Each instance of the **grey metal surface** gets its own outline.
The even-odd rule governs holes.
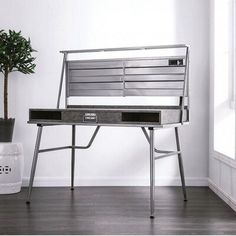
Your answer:
[[[130,89],[167,89],[171,90],[172,89],[181,90],[183,86],[183,81],[177,81],[173,82],[165,81],[164,82],[162,81],[152,82],[154,81],[148,82],[139,82],[134,81],[136,82],[126,82],[125,84],[125,88]]]
[[[155,153],[164,154],[164,155],[155,156],[154,159],[156,160],[167,157],[171,156],[175,156],[181,152],[179,151],[161,150],[154,147],[154,151]],[[141,127],[142,130],[150,146],[150,138],[145,128],[146,127]]]
[[[171,151],[167,153],[159,156],[155,156],[155,160],[161,159],[167,157],[179,154],[181,152],[177,151]],[[160,153],[159,151],[158,153]]]
[[[141,127],[142,130],[149,144],[150,152],[150,209],[151,215],[150,213],[150,218],[155,218],[155,200],[153,196],[155,195],[155,162],[156,160],[171,156],[178,156],[179,169],[181,178],[182,186],[182,190],[184,198],[184,201],[187,201],[187,194],[186,190],[184,172],[182,156],[180,145],[178,130],[178,127],[175,127],[175,134],[177,151],[173,151],[159,150],[154,146],[154,129],[149,127],[150,134],[149,136],[145,128],[146,127]],[[154,157],[154,153],[161,153],[164,155],[155,156]]]
[[[113,57],[105,58],[87,59],[76,59],[70,62],[74,62],[75,67],[76,69],[77,65],[81,63],[89,68],[91,67],[91,62],[95,62],[97,63],[93,64],[92,68],[103,68],[104,63],[108,63],[104,65],[110,65],[110,62],[114,60],[115,58],[115,64],[112,64],[112,68],[115,67],[123,66],[123,64],[119,62],[122,62],[124,59],[129,62],[133,64],[129,64],[131,65],[135,65],[132,63],[139,63],[139,61],[143,61],[145,60],[147,64],[154,63],[153,60],[167,60],[171,58],[173,60],[178,60],[180,59],[185,60],[185,54],[184,56],[183,52],[181,56],[180,54],[177,56],[152,56],[144,57],[146,56],[132,57],[124,57],[126,56],[120,57]],[[101,62],[100,64],[96,62]],[[160,66],[164,64],[159,64]],[[184,60],[184,65],[185,63],[185,61]],[[86,63],[90,62],[89,63],[89,64]],[[157,62],[160,63],[162,62]]]
[[[66,60],[66,108],[67,106],[67,98],[73,96],[178,96],[176,97],[185,96],[187,87],[185,86],[188,76],[188,45],[166,45],[162,46],[114,48],[102,49],[80,50],[75,50],[61,51],[66,55],[72,53],[76,53],[111,52],[135,50],[173,49],[177,49],[181,48],[186,50],[185,55],[163,57],[144,57],[100,59],[92,60]],[[152,81],[157,81],[161,82],[177,81],[176,84],[163,83],[163,85],[157,84],[146,84]],[[125,84],[131,80],[134,82],[138,81],[143,83],[135,85],[136,84]],[[176,65],[172,63],[176,61]],[[182,83],[177,83],[181,81]]]
[[[125,77],[125,81],[128,82],[132,81],[143,82],[157,82],[161,81],[170,82],[176,81],[179,82],[184,80],[184,75],[174,74],[163,74],[161,75],[126,75]]]
[[[99,80],[98,82],[97,77],[93,76],[81,77],[75,76],[71,76],[70,79],[70,84],[78,83],[82,84],[80,83],[102,83],[106,82],[110,83],[115,82],[122,82],[122,80],[121,76],[117,75],[113,75],[115,76],[100,76]]]
[[[182,95],[182,90],[178,90],[158,89],[130,89],[127,91],[126,89],[125,92],[126,96],[173,96],[177,97]]]
[[[188,96],[188,91],[185,91],[189,89],[189,85],[188,87],[189,81],[189,67],[188,69],[189,65],[189,47],[187,47],[186,50],[186,64],[184,76],[184,81],[183,90],[182,101],[181,99],[182,103],[180,104],[181,106],[181,112],[182,110],[181,117],[181,122],[183,125],[184,120],[183,122],[183,110],[185,103],[185,99],[186,93]]]
[[[182,113],[180,117],[182,124],[184,123],[183,117],[185,102],[189,106],[189,50],[189,46],[184,44],[179,44],[175,45],[146,46],[134,47],[108,48],[81,50],[67,50],[61,51],[64,55],[57,106],[58,109],[60,101],[63,78],[63,70],[65,70],[65,95],[65,107],[68,108],[68,98],[76,96],[160,96],[173,96],[178,97],[182,100],[181,105]],[[150,56],[146,57],[114,58],[79,60],[68,60],[68,55],[73,54],[80,54],[87,53],[93,56],[93,53],[110,52],[158,50],[168,52],[169,49],[183,50],[185,51],[178,55],[156,57]],[[129,84],[125,84],[131,80],[134,82],[149,82],[153,81],[164,82],[168,82],[172,81],[184,83],[182,88],[179,83],[173,84],[170,86],[166,83],[167,87],[158,85],[154,86],[145,84],[140,84],[136,86]],[[108,82],[102,87],[99,83]],[[94,85],[82,84],[83,83],[95,83]],[[114,81],[118,84],[111,85]]]
[[[91,49],[73,50],[63,50],[59,52],[64,53],[71,53],[69,54],[78,53],[86,53],[99,52],[103,52],[120,51],[124,51],[141,50],[146,50],[159,49],[163,49],[180,48],[186,48],[189,46],[185,44],[176,44],[174,45],[169,45],[147,46],[129,47],[111,48],[107,48]]]
[[[175,127],[175,131],[176,143],[178,153],[178,157],[179,167],[181,179],[182,185],[182,189],[185,202],[186,200],[187,202],[187,196],[185,182],[184,172],[183,163],[181,150],[180,145],[179,136],[178,129],[179,128]]]
[[[94,109],[98,110],[117,111],[121,111],[125,110],[130,111],[128,110],[143,111],[150,110],[150,111],[154,110],[169,109],[180,109],[181,107],[177,105],[68,105],[68,109],[85,109],[90,110],[90,109],[94,110]],[[50,109],[56,111],[59,109]],[[185,110],[186,109],[189,107],[185,106]],[[45,110],[43,109],[36,109],[39,110]],[[58,110],[62,110],[64,109],[60,109]]]
[[[30,203],[30,199],[32,190],[33,184],[35,173],[38,157],[40,144],[41,140],[43,126],[38,126],[38,131],[36,141],[34,153],[32,164],[30,178],[29,186],[28,190],[27,203]]]
[[[87,106],[89,107],[83,106],[77,108],[59,109],[30,109],[30,116],[29,123],[41,123],[39,124],[47,123],[56,124],[69,123],[73,123],[79,125],[93,124],[102,125],[106,124],[123,126],[125,124],[131,126],[138,126],[143,127],[168,124],[175,124],[180,122],[181,111],[179,106],[162,106],[164,107],[158,106],[159,107],[153,106],[146,107],[138,106],[118,106],[114,107],[110,106]],[[151,121],[147,121],[144,117],[142,121],[135,120],[135,116],[144,116],[147,114],[159,116],[155,119]],[[84,119],[85,115],[90,113],[96,115],[96,120],[86,121]],[[123,119],[123,114],[129,113],[134,116],[133,120],[127,121]],[[188,112],[187,107],[185,107],[184,114],[184,122],[188,121]],[[53,119],[55,111],[58,115],[59,113],[59,118]],[[41,115],[37,117],[37,113]]]
[[[184,75],[184,68],[186,67],[180,66],[175,66],[157,67],[149,67],[143,68],[141,65],[140,68],[128,68],[125,70],[125,74],[128,75],[172,75],[170,74],[179,75]]]
[[[76,91],[85,90],[115,90],[117,89],[122,90],[123,88],[123,83],[119,82],[112,82],[100,83],[96,82],[94,83],[90,82],[86,83],[82,82],[84,83],[74,83],[69,84],[69,90],[71,91],[78,90]]]
[[[62,150],[67,149],[72,147],[70,146],[62,146],[60,147],[51,148],[41,149],[37,152],[40,153],[54,151]]]
[[[61,107],[60,106],[61,93],[62,93],[63,80],[65,68],[65,64],[67,57],[67,53],[64,53],[62,65],[61,75],[59,87],[58,94],[57,104],[57,108]]]
[[[185,61],[181,58],[183,57],[172,59],[172,57],[166,58],[161,57],[161,58],[150,59],[146,58],[124,59],[110,59],[109,61],[97,60],[85,62],[75,61],[67,61],[66,66],[67,96],[138,96],[182,96],[183,92],[186,70]],[[170,65],[173,61],[177,63],[176,65]],[[179,90],[178,93],[172,90]],[[172,79],[176,76],[179,76],[175,79]],[[157,81],[155,84],[152,80]]]
[[[184,108],[185,104],[189,107],[189,46],[184,44],[178,44],[176,45],[144,46],[138,47],[107,48],[82,50],[71,50],[61,51],[64,55],[62,71],[65,70],[65,85],[66,89],[65,94],[65,107],[68,108],[68,101],[69,97],[86,96],[173,96],[178,97],[182,101],[180,105],[182,113],[180,114],[181,123],[184,124]],[[157,57],[149,56],[141,57],[93,59],[69,60],[67,56],[74,53],[79,55],[85,53],[89,55],[93,55],[93,53],[102,53],[111,52],[156,50],[159,51],[170,52],[169,49],[175,50],[182,50],[176,55],[172,55]],[[58,106],[61,95],[61,86],[63,79],[63,72],[62,74],[57,104]],[[148,86],[148,82],[164,82],[163,85],[150,83]],[[135,82],[142,82],[136,84],[129,84],[130,81]],[[168,82],[177,82],[170,84]]]
[[[74,125],[72,125],[72,139],[71,154],[71,190],[74,190],[74,179],[75,163],[75,147],[74,149],[76,138],[76,126]]]
[[[97,126],[88,144],[89,145],[83,146],[85,147],[81,146],[75,148],[84,149],[88,149],[92,144],[100,128],[100,126]]]
[[[155,166],[154,149],[154,132],[153,128],[149,128],[150,134],[150,218],[154,218],[155,216]]]
[[[103,127],[101,126],[108,127],[112,127],[116,128],[123,127],[135,127],[139,128],[143,126],[139,124],[125,124],[127,123],[122,124],[122,126],[119,124],[108,124],[102,123],[104,124],[96,123],[89,123],[79,124],[75,124],[75,122],[64,122],[46,121],[42,121],[37,123],[35,122],[28,122],[28,124],[38,124],[42,125],[46,127],[62,125],[60,126],[69,126],[73,125],[93,127],[93,126],[96,127],[98,126]],[[155,129],[169,128],[180,127],[184,125],[189,125],[189,122],[185,122],[182,124],[183,123],[165,124],[164,125],[152,124],[148,125],[148,127],[152,127]]]
[[[75,134],[72,127],[72,136],[74,145],[68,146],[64,146],[60,147],[50,148],[42,149],[38,150],[38,153],[48,152],[53,151],[57,151],[67,149],[86,149],[90,148],[100,128],[100,126],[97,126],[93,134],[92,135],[90,140],[86,146],[81,146],[75,145]],[[76,127],[75,125],[71,125],[73,128],[73,126]]]

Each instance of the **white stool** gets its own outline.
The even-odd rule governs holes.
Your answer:
[[[0,143],[0,194],[8,194],[20,192],[22,183],[23,165],[23,149],[22,144],[18,143]]]

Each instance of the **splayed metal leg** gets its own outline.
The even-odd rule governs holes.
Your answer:
[[[71,190],[74,190],[74,177],[75,161],[75,140],[76,130],[76,126],[74,125],[72,125],[72,141],[71,156]]]
[[[179,128],[175,127],[175,135],[176,139],[177,151],[179,151],[178,157],[179,167],[181,179],[182,184],[182,188],[184,199],[184,201],[187,201],[187,196],[185,182],[184,172],[183,163],[181,151],[179,138],[178,129]]]
[[[30,199],[32,190],[33,184],[35,173],[38,157],[39,150],[42,133],[42,130],[43,126],[39,125],[38,127],[38,131],[36,141],[34,153],[32,164],[31,171],[29,186],[28,191],[28,195],[26,203],[28,204],[30,203]]]
[[[150,218],[154,218],[155,216],[155,182],[155,166],[154,149],[154,130],[153,128],[149,128],[150,134]]]

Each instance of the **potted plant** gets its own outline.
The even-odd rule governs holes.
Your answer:
[[[0,30],[0,71],[3,75],[4,85],[4,92],[3,96],[4,104],[4,117],[0,119],[0,142],[11,142],[12,140],[15,119],[9,118],[8,113],[8,81],[10,72],[18,71],[24,74],[29,74],[34,73],[35,66],[34,62],[35,58],[30,54],[35,51],[31,46],[30,39],[26,39],[21,35],[21,31],[17,32],[10,29],[8,33],[3,30]]]

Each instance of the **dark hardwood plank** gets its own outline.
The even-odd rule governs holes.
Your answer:
[[[73,192],[68,188],[34,188],[31,203],[28,207],[25,203],[27,189],[23,188],[21,193],[13,195],[0,195],[0,234],[100,234],[110,235],[119,234],[168,234],[236,234],[236,213],[220,199],[207,187],[187,187],[189,202],[183,202],[181,188],[177,187],[157,187],[156,196],[156,217],[153,221],[149,217],[149,187],[77,187]]]

